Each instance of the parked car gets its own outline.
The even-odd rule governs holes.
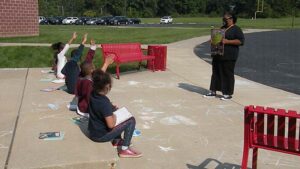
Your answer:
[[[129,24],[140,24],[141,22],[142,21],[138,18],[129,18]]]
[[[61,22],[64,24],[74,24],[76,20],[80,19],[77,17],[68,17],[66,18]]]
[[[173,18],[170,16],[165,16],[160,19],[160,24],[171,24],[173,22]]]
[[[123,24],[127,25],[129,22],[128,18],[124,16],[117,16],[113,17],[111,20],[110,18],[109,24],[112,25],[118,25]]]
[[[75,24],[78,25],[85,25],[87,21],[91,19],[90,17],[80,17],[79,19],[75,21]]]
[[[110,20],[114,17],[112,16],[104,16],[100,18],[96,23],[98,25],[108,25]]]
[[[42,24],[40,25],[45,24],[49,24],[48,20],[43,16],[39,16],[38,18],[39,20],[39,24]]]
[[[80,18],[76,20],[74,24],[79,25],[84,25],[85,23],[83,19],[81,18]]]
[[[49,24],[54,25],[62,24],[62,20],[58,17],[50,17],[46,20],[48,20]]]
[[[98,18],[93,18],[87,21],[86,22],[87,25],[96,25],[98,20],[100,19]]]

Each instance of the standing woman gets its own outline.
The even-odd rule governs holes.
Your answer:
[[[235,66],[238,56],[239,50],[239,46],[244,45],[244,35],[242,31],[236,24],[238,18],[233,14],[228,12],[223,15],[223,26],[220,28],[225,29],[225,38],[221,41],[224,45],[224,55],[215,55],[211,57],[213,57],[212,66],[212,74],[210,86],[210,92],[203,96],[208,98],[212,97],[216,97],[216,92],[221,90],[222,94],[221,100],[227,100],[231,99],[234,92],[234,85],[235,81],[234,76],[234,70]]]

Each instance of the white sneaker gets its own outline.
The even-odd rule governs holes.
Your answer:
[[[65,83],[65,79],[56,79],[51,82],[53,83]]]
[[[232,99],[232,96],[230,95],[223,95],[221,98],[221,100],[227,101],[228,100]]]
[[[89,113],[84,113],[79,110],[78,105],[77,107],[77,111],[76,111],[78,115],[89,118]]]

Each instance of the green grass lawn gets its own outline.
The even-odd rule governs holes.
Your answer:
[[[94,38],[97,43],[108,43],[135,42],[139,42],[143,44],[164,44],[182,40],[203,35],[209,33],[209,28],[138,28],[118,27],[96,26],[91,26],[61,25],[40,25],[40,36],[36,37],[28,37],[6,38],[0,38],[0,42],[15,42],[20,43],[24,42],[29,43],[52,43],[60,41],[66,42],[71,38],[72,32],[76,31],[79,36],[77,40],[73,43],[80,43],[82,35],[87,31],[89,38]]]
[[[0,68],[22,68],[43,67],[51,67],[52,65],[53,52],[52,51],[49,47],[0,47],[0,51],[1,55],[0,60]],[[94,64],[97,68],[102,66],[103,63],[101,50],[97,48],[96,53],[94,59]],[[126,64],[122,64],[120,67],[121,72],[130,70],[134,70],[138,68],[138,63],[130,63]],[[108,68],[108,72],[113,73],[115,73],[115,65],[113,64]],[[84,60],[85,56],[88,51],[88,48],[85,48],[81,60]],[[73,50],[71,49],[67,52],[66,57],[70,56],[70,52]],[[146,64],[146,62],[143,62],[144,67]]]

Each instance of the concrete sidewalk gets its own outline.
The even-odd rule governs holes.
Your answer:
[[[134,114],[137,120],[137,127],[141,132],[141,136],[133,138],[133,146],[143,152],[144,156],[138,159],[119,159],[110,144],[99,144],[90,142],[82,133],[80,129],[71,123],[69,119],[74,116],[65,106],[73,97],[61,91],[46,93],[41,93],[39,89],[53,85],[49,82],[39,82],[39,79],[46,75],[41,74],[39,69],[30,69],[28,73],[27,84],[24,94],[24,99],[20,111],[20,118],[9,162],[7,168],[91,168],[96,166],[95,160],[105,160],[107,165],[113,163],[118,165],[114,168],[131,169],[200,169],[239,168],[241,163],[243,144],[243,107],[250,104],[289,109],[300,110],[300,96],[253,82],[240,77],[236,77],[235,95],[231,101],[222,101],[218,99],[206,99],[201,96],[207,92],[211,74],[211,66],[193,53],[194,46],[207,41],[210,37],[199,37],[171,44],[168,44],[168,52],[167,71],[161,72],[146,71],[121,73],[121,80],[114,79],[113,87],[109,96],[114,103],[121,107],[125,106]],[[20,105],[23,87],[25,81],[23,77],[27,70],[1,70],[1,86],[7,89],[1,96],[1,108],[7,106],[5,110],[11,114],[10,120],[3,120],[10,124],[5,127],[0,123],[1,130],[10,131],[0,138],[0,152],[0,167],[3,168],[6,159],[15,120],[18,110],[15,105]],[[295,169],[300,167],[299,157],[260,150],[258,167],[265,169]],[[30,138],[35,138],[39,131],[49,129],[66,130],[64,142],[45,143],[37,142],[30,142]],[[61,108],[54,112],[47,109],[47,103],[56,103]],[[79,146],[74,150],[70,151],[70,147],[67,143]],[[10,88],[14,91],[11,97],[6,97]],[[13,74],[14,79],[4,75],[8,72]],[[47,157],[43,151],[38,151],[40,147],[52,157]],[[79,152],[85,155],[79,157],[75,152]],[[9,118],[5,115],[2,109],[2,117]],[[99,147],[100,150],[90,151]],[[97,154],[99,158],[94,158]]]

